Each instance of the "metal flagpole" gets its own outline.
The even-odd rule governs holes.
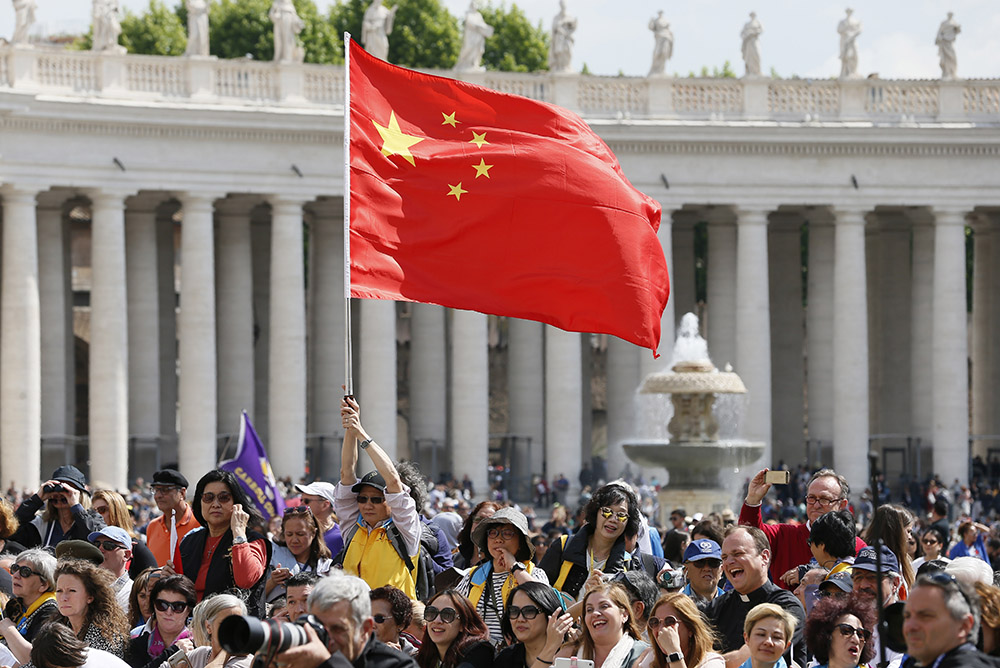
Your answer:
[[[350,110],[350,47],[351,37],[349,33],[344,32],[345,72],[344,88],[345,92],[344,105],[344,228],[344,257],[343,261],[344,271],[345,346],[345,394],[353,397],[353,364],[351,306],[350,238],[350,129],[351,125]]]

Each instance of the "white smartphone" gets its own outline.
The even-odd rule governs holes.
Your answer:
[[[557,657],[554,662],[553,668],[594,668],[594,661],[590,660],[580,659],[576,657]]]

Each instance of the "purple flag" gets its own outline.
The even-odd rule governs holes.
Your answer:
[[[267,523],[273,517],[283,515],[285,507],[284,500],[278,487],[263,446],[246,412],[242,412],[237,451],[234,458],[219,463],[219,469],[231,471],[240,481]]]

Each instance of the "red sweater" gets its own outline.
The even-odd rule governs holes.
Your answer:
[[[813,558],[808,542],[810,530],[806,524],[763,524],[760,506],[752,507],[743,503],[738,523],[760,528],[766,534],[771,546],[771,560],[769,568],[772,581],[781,588],[790,589],[781,578],[785,572],[800,565],[806,564]],[[866,546],[865,542],[856,537],[856,553]]]

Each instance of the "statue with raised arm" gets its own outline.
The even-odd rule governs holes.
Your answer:
[[[12,44],[28,44],[28,35],[30,28],[35,23],[35,14],[37,7],[35,0],[13,0],[13,5],[15,13],[15,27],[11,41]]]
[[[654,51],[649,76],[664,74],[667,62],[672,56],[674,38],[669,23],[663,15],[663,11],[659,10],[656,17],[650,19],[649,28],[654,34]]]
[[[552,72],[569,72],[571,68],[572,49],[574,42],[573,34],[577,26],[577,19],[568,14],[566,6],[566,0],[560,0],[560,11],[553,19],[549,60],[549,67]]]
[[[853,10],[849,8],[846,11],[846,16],[838,25],[838,32],[840,36],[840,57],[842,65],[840,78],[857,78],[858,56],[856,41],[861,32],[862,25],[860,21],[853,17]]]
[[[120,22],[121,18],[121,12],[118,0],[94,0],[92,7],[92,51],[118,53],[123,53],[127,50],[117,43],[122,30]]]
[[[185,55],[192,56],[209,56],[209,20],[208,15],[209,7],[208,0],[186,0],[188,31],[188,40]]]
[[[377,58],[384,60],[388,59],[389,45],[388,36],[392,33],[394,20],[398,5],[390,9],[382,5],[382,0],[373,0],[364,14],[362,26],[362,43],[368,53]]]
[[[274,0],[268,15],[274,26],[274,61],[284,63],[301,63],[304,59],[304,49],[298,42],[298,36],[303,29],[305,24],[299,16],[291,0]]]
[[[745,64],[746,77],[761,76],[761,61],[758,40],[763,31],[762,25],[759,21],[755,12],[750,12],[750,19],[744,26],[741,32],[742,46],[742,54]]]
[[[953,79],[957,77],[957,58],[954,43],[961,29],[959,24],[953,19],[953,13],[948,11],[946,20],[941,23],[934,43],[938,46],[942,79]]]
[[[485,47],[485,41],[494,34],[494,27],[486,23],[480,11],[480,0],[471,0],[470,5],[465,15],[462,47],[455,68],[459,71],[480,71],[484,69],[481,63]]]

